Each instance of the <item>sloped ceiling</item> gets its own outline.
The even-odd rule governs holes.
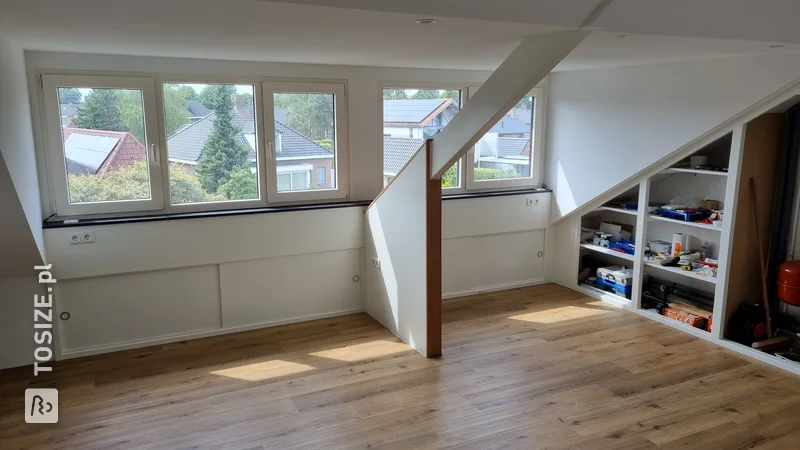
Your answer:
[[[761,53],[800,51],[800,27],[791,26],[800,3],[781,0],[695,0],[655,2],[647,0],[504,0],[482,1],[450,0],[298,0],[282,2],[255,0],[140,0],[133,2],[112,2],[105,0],[4,0],[0,6],[0,27],[26,49],[90,53],[353,65],[494,70],[522,38],[538,33],[578,27],[590,20],[597,30],[555,69],[568,70]],[[438,24],[425,26],[414,23],[420,17],[436,17]],[[612,34],[631,34],[630,39],[611,39]],[[777,36],[785,48],[770,48]],[[727,2],[733,6],[719,9]]]

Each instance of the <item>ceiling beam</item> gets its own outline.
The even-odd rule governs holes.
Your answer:
[[[437,179],[461,157],[524,96],[534,87],[590,33],[584,30],[576,30],[536,35],[523,40],[486,81],[465,106],[445,127],[434,139],[431,166],[431,179]]]

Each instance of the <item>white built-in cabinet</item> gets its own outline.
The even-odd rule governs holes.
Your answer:
[[[764,205],[761,215],[761,234],[767,233],[774,189],[774,172],[780,137],[781,118],[774,114],[767,114],[737,128],[694,154],[707,156],[709,164],[728,171],[695,170],[676,164],[640,181],[611,201],[584,214],[572,227],[572,241],[577,247],[577,260],[570,265],[575,272],[574,289],[596,298],[618,305],[650,319],[724,346],[746,355],[799,374],[800,365],[785,362],[770,354],[761,352],[728,339],[726,329],[730,317],[742,302],[754,303],[760,300],[760,282],[756,238],[752,228],[749,189],[749,180],[752,175],[759,185],[759,203]],[[654,309],[647,309],[642,306],[642,284],[647,277],[678,284],[706,293],[714,298],[712,327],[708,331],[662,316]],[[644,260],[644,244],[652,240],[671,241],[673,233],[682,233],[688,236],[687,248],[698,248],[706,241],[709,245],[709,257],[720,261],[716,278],[665,266]],[[650,214],[648,204],[668,204],[673,198],[688,195],[696,198],[717,200],[724,211],[723,226],[680,221]],[[581,261],[588,256],[596,264],[621,265],[634,270],[631,299],[580,282]],[[629,255],[587,243],[581,239],[581,227],[597,229],[600,223],[610,221],[632,227],[636,243],[635,254]],[[615,205],[626,202],[637,204],[637,209],[624,209]],[[738,257],[732,258],[735,249]]]

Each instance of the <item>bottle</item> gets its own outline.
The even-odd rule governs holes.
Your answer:
[[[709,245],[708,242],[704,242],[701,247],[700,252],[700,256],[702,260],[706,260],[708,256]]]

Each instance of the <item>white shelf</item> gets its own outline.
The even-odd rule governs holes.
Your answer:
[[[586,243],[580,245],[580,247],[592,251],[609,255],[623,259],[633,262],[634,260],[634,255],[631,255],[595,245]]]
[[[718,176],[723,176],[727,177],[728,173],[720,171],[700,170],[684,168],[672,168],[668,168],[661,173],[686,173],[707,175]]]
[[[628,210],[626,209],[609,206],[601,206],[596,210],[608,211],[612,211],[620,213],[625,214],[636,216],[638,214],[637,210]]]
[[[708,224],[699,223],[693,222],[688,222],[667,218],[662,216],[654,215],[649,215],[649,219],[652,221],[661,221],[689,227],[704,229],[720,232],[722,231],[722,227],[718,227]]]
[[[578,283],[576,287],[577,290],[585,294],[603,301],[606,301],[616,305],[630,307],[631,300],[619,295],[611,293],[587,284],[582,284]]]
[[[645,262],[646,266],[678,275],[703,281],[713,284],[717,284],[717,278],[700,275],[697,274],[692,271],[685,271],[680,268],[681,267],[663,266],[661,264],[650,262]]]

